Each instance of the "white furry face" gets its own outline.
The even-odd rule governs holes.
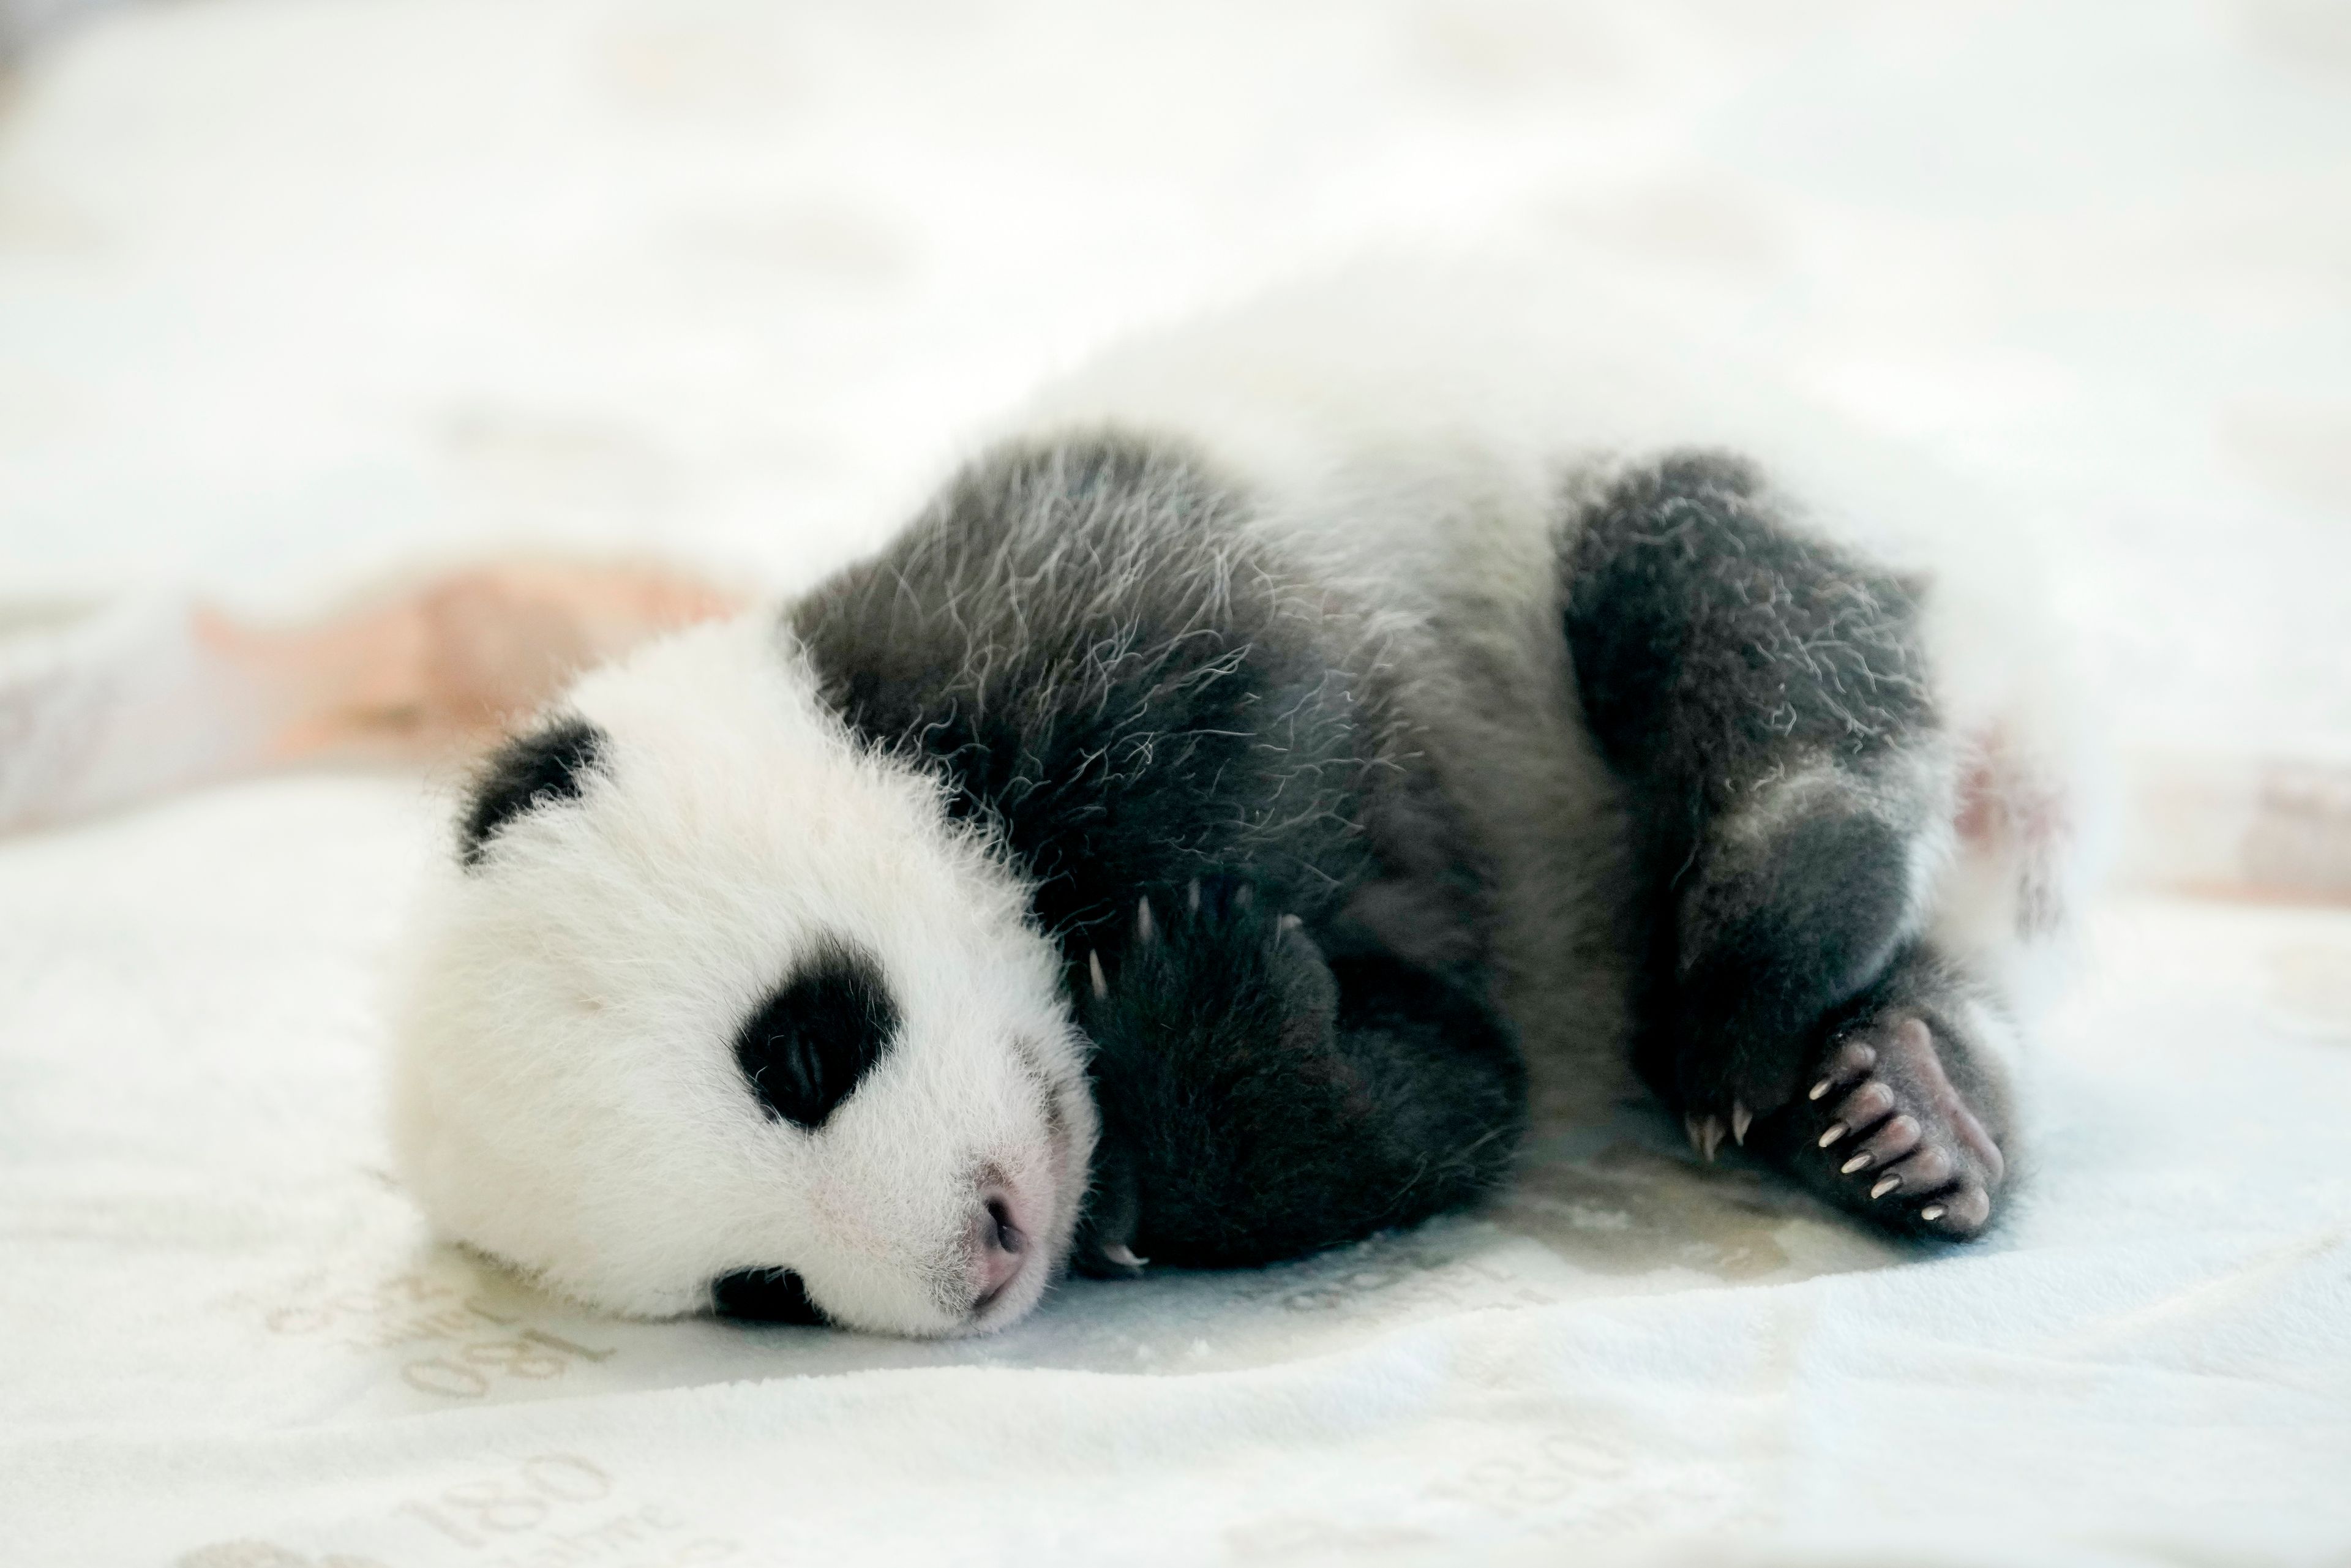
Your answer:
[[[421,919],[395,1049],[394,1138],[410,1185],[441,1228],[591,1304],[632,1316],[671,1316],[710,1307],[716,1280],[747,1270],[789,1270],[816,1309],[841,1326],[933,1336],[999,1327],[1032,1307],[1068,1252],[1096,1131],[1080,1042],[1061,998],[1058,956],[1026,917],[1027,893],[977,839],[947,822],[937,787],[911,768],[863,754],[818,700],[781,633],[767,617],[684,632],[582,680],[558,709],[560,775],[523,783],[469,862],[441,878]]]

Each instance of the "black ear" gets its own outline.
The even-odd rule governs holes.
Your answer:
[[[608,737],[595,727],[575,717],[538,732],[511,739],[492,755],[478,779],[471,805],[461,822],[459,849],[461,862],[470,869],[481,863],[490,840],[507,823],[539,807],[581,796],[583,787],[582,774],[601,765]]]
[[[901,1020],[877,959],[866,950],[842,944],[827,944],[766,998],[739,1030],[735,1041],[736,1060],[755,1097],[768,1115],[811,1131],[820,1125],[888,1051]]]

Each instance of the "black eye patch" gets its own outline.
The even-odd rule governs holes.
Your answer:
[[[735,1059],[757,1098],[769,1115],[810,1130],[819,1127],[886,1052],[901,1020],[876,959],[866,950],[835,943],[823,946],[759,1005],[735,1037]]]
[[[533,734],[514,737],[492,755],[478,779],[471,806],[461,823],[459,840],[460,862],[469,869],[480,865],[492,838],[506,825],[541,806],[581,796],[584,774],[601,765],[606,747],[606,734],[583,720],[570,719]]]
[[[711,1287],[713,1308],[719,1316],[745,1321],[820,1326],[828,1321],[808,1295],[801,1278],[793,1271],[778,1269],[741,1270],[716,1279]]]

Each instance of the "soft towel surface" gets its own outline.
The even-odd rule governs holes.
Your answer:
[[[2351,744],[2341,617],[2351,570],[2351,324],[2340,265],[2351,235],[2351,36],[2327,4],[1811,6],[1776,20],[1698,0],[1614,8],[1470,3],[1186,7],[1161,16],[1094,6],[778,8],[728,0],[215,0],[111,12],[36,64],[0,121],[0,571],[10,597],[199,587],[301,610],[360,570],[528,539],[648,550],[789,585],[874,537],[986,414],[1098,335],[1273,265],[1397,233],[1561,235],[1857,417],[1917,438],[2039,522],[2123,740],[2243,758]],[[417,866],[447,846],[414,780],[311,775],[227,788],[0,845],[0,1552],[11,1563],[229,1568],[554,1568],[820,1562],[1405,1561],[2333,1564],[2351,1559],[2350,912],[2137,898],[2102,905],[2036,1076],[2033,1157],[2010,1226],[1964,1251],[1897,1253],[1739,1166],[1702,1167],[1649,1108],[1537,1147],[1517,1195],[1495,1210],[1261,1273],[1067,1287],[1010,1333],[959,1345],[586,1318],[431,1242],[384,1167],[377,1081],[385,961]],[[2324,814],[2298,864],[2343,852],[2342,816]],[[2233,825],[2190,858],[2230,881]]]

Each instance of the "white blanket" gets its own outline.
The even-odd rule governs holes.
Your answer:
[[[1096,334],[1253,270],[1397,230],[1562,232],[1852,413],[1920,439],[2045,522],[2059,585],[2123,739],[2243,757],[2351,741],[2342,617],[2351,570],[2351,326],[2339,271],[2351,225],[2351,35],[2323,3],[1819,8],[1768,24],[1745,6],[1431,5],[776,8],[733,0],[213,0],[113,12],[40,61],[0,115],[0,589],[109,595],[137,580],[301,607],[355,570],[517,538],[663,551],[788,584],[874,536],[962,432]],[[240,785],[0,845],[0,1562],[211,1568],[647,1568],[694,1563],[1373,1561],[2340,1564],[2351,1558],[2351,910],[2114,898],[2090,920],[2082,987],[2048,1030],[2012,1223],[1968,1249],[1897,1251],[1730,1160],[1705,1169],[1650,1109],[1537,1145],[1518,1190],[1492,1210],[1263,1272],[1067,1286],[1003,1336],[935,1346],[807,1331],[597,1321],[431,1241],[387,1171],[377,1116],[382,966],[418,864],[447,847],[416,780],[315,776]]]

